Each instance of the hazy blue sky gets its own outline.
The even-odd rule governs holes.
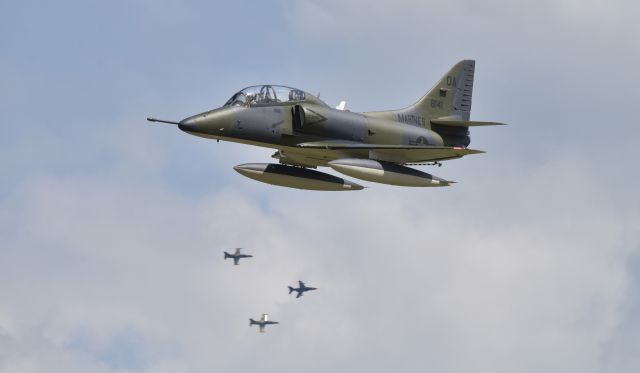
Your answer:
[[[0,372],[385,372],[637,372],[640,368],[640,190],[637,110],[640,57],[639,2],[622,0],[452,1],[318,1],[226,2],[161,0],[25,2],[0,1]],[[170,126],[147,124],[147,115],[176,120],[218,106],[244,86],[270,82],[317,92],[332,106],[345,99],[351,111],[393,109],[414,102],[452,65],[463,58],[477,59],[472,119],[507,122],[510,126],[472,130],[472,147],[488,152],[425,170],[459,183],[444,189],[409,189],[368,183],[365,192],[321,193],[273,187],[246,179],[231,169],[239,163],[270,161],[272,151],[191,137]],[[236,268],[222,260],[222,250],[243,246],[256,257]],[[282,323],[263,334],[248,326],[248,319],[266,312]],[[298,301],[287,295],[286,286],[301,279],[320,289]]]

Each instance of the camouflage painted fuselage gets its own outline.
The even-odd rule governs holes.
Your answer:
[[[441,135],[430,129],[403,122],[397,119],[409,118],[425,122],[426,118],[415,114],[396,114],[389,112],[356,113],[334,109],[320,102],[280,103],[242,107],[224,107],[190,117],[182,121],[179,128],[193,135],[214,139],[238,142],[281,150],[278,155],[283,163],[307,166],[325,166],[328,161],[348,157],[368,157],[368,150],[327,151],[322,149],[300,149],[297,144],[328,140],[341,140],[372,144],[420,145],[429,146],[444,146],[445,142]],[[295,110],[304,110],[304,123],[301,127],[296,123]]]

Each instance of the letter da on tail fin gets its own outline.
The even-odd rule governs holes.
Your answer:
[[[427,92],[418,102],[402,111],[412,112],[427,119],[442,117],[455,117],[468,122],[470,116],[475,66],[475,60],[463,60],[454,65],[436,84],[429,92]]]
[[[417,103],[394,113],[401,120],[406,117],[413,117],[420,118],[423,126],[436,132],[442,137],[445,146],[456,147],[467,147],[470,143],[470,137],[468,129],[470,117],[475,69],[475,60],[463,60],[454,65]],[[452,123],[460,124],[452,127]]]

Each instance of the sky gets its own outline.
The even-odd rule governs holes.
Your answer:
[[[639,2],[623,0],[449,1],[279,0],[268,2],[233,2],[164,0],[54,1],[0,1],[0,372],[391,372],[637,372],[640,368],[640,214],[636,107],[640,60]],[[342,193],[304,191],[265,185],[240,176],[232,167],[243,162],[270,162],[272,150],[195,138],[169,126],[148,124],[146,116],[177,120],[219,106],[242,87],[263,83],[282,84],[317,93],[331,106],[344,99],[352,112],[401,108],[421,97],[457,60],[477,60],[471,120],[501,121],[509,126],[472,129],[472,147],[488,152],[420,169],[458,183],[448,188],[402,188],[364,182],[365,191]],[[241,246],[255,257],[233,267],[221,252]],[[247,322],[263,313],[282,323],[261,334]],[[296,300],[286,290],[300,279],[320,289]]]

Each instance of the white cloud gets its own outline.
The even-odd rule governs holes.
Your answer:
[[[402,369],[413,370],[424,364],[454,371],[540,371],[596,371],[604,344],[619,324],[628,280],[624,262],[629,249],[615,242],[631,228],[617,214],[600,188],[589,184],[589,169],[578,159],[548,162],[526,174],[498,182],[471,170],[469,179],[484,180],[476,186],[469,183],[447,190],[409,190],[377,186],[364,192],[337,194],[286,190],[237,179],[239,188],[214,191],[198,201],[117,177],[48,177],[34,180],[20,195],[22,202],[11,207],[15,232],[4,244],[11,249],[3,255],[0,312],[10,336],[9,347],[39,343],[70,359],[51,362],[27,347],[1,363],[13,369],[18,363],[40,372],[45,364],[76,364],[78,372],[89,364],[114,372],[118,364],[103,360],[125,329],[139,335],[132,361],[143,360],[135,371],[180,370],[199,371],[265,368],[269,371],[294,371],[304,364],[307,371],[346,369],[387,370],[400,360]],[[257,256],[235,268],[221,259],[221,250],[241,245]],[[257,317],[263,311],[282,322],[263,336],[246,326],[248,317]],[[302,279],[321,289],[297,301],[286,295],[286,285]],[[274,196],[262,201],[260,195],[266,191]],[[86,350],[74,348],[79,337]],[[505,160],[506,169],[518,166]],[[32,330],[43,330],[36,339]]]

